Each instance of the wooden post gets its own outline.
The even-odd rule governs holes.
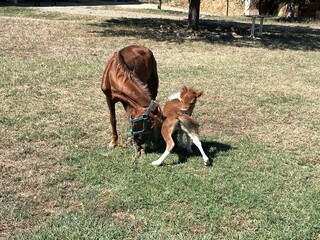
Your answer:
[[[229,4],[229,0],[227,0],[227,7],[226,16],[228,16]]]
[[[249,0],[245,0],[245,15],[250,15],[250,11],[251,1]]]

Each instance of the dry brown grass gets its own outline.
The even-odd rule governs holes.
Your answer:
[[[203,0],[200,5],[201,9],[200,8],[201,13],[208,13],[213,14],[217,16],[222,16],[226,15],[227,7],[226,1],[210,0]],[[244,5],[237,3],[237,1],[229,1],[229,7],[228,14],[231,16],[240,16],[244,14]],[[171,5],[172,6],[188,8],[188,2],[180,0],[174,0],[167,3]]]

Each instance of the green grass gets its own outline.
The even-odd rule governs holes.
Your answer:
[[[214,168],[204,168],[199,157],[190,158],[185,164],[169,165],[156,169],[149,164],[157,155],[151,154],[134,165],[128,157],[132,153],[127,149],[119,150],[115,153],[109,153],[106,160],[104,148],[76,151],[66,158],[67,163],[78,169],[74,174],[74,181],[78,181],[87,188],[77,194],[77,200],[81,202],[81,206],[55,219],[51,223],[28,235],[29,239],[38,238],[42,239],[55,238],[99,238],[107,239],[112,236],[116,238],[160,239],[165,238],[176,239],[190,239],[198,237],[205,239],[235,238],[235,236],[241,236],[247,239],[310,239],[317,236],[319,221],[319,196],[312,183],[310,176],[312,169],[308,167],[301,171],[301,166],[292,163],[294,156],[277,152],[264,147],[245,141],[235,143],[236,147],[228,152],[215,156]]]
[[[8,14],[0,8],[0,20],[3,36],[0,40],[0,221],[0,238],[33,239],[297,239],[320,239],[319,138],[319,87],[320,57],[317,43],[310,48],[298,37],[302,32],[292,33],[295,40],[283,48],[282,42],[287,38],[268,37],[268,46],[263,40],[227,39],[209,41],[205,38],[179,39],[176,31],[183,31],[183,25],[176,21],[165,20],[176,30],[159,32],[163,20],[154,20],[154,29],[160,34],[142,37],[149,26],[147,21],[135,25],[134,19],[111,20],[98,17],[72,17],[62,14],[57,18],[47,18],[46,14],[33,10]],[[184,85],[196,87],[205,93],[198,101],[194,114],[200,123],[203,147],[213,161],[213,167],[205,167],[198,149],[191,155],[176,147],[161,167],[152,167],[151,162],[159,157],[165,147],[163,142],[147,146],[147,156],[134,161],[134,148],[127,142],[128,128],[121,105],[117,108],[121,146],[111,151],[107,147],[111,132],[105,102],[100,86],[105,60],[116,50],[128,44],[144,44],[152,49],[157,60],[160,83],[158,100],[163,104],[169,94],[176,92]],[[119,33],[113,36],[110,31]]]
[[[60,13],[51,12],[47,13],[41,13],[35,9],[34,8],[24,7],[15,7],[9,6],[11,7],[1,7],[0,10],[0,16],[17,17],[37,18],[56,19],[62,16]]]

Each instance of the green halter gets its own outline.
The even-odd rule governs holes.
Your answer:
[[[136,135],[148,132],[147,125],[146,125],[149,113],[150,113],[152,108],[153,108],[154,102],[154,100],[151,100],[150,104],[148,108],[145,113],[141,116],[137,118],[132,118],[132,114],[130,117],[130,134],[132,137]],[[140,122],[138,121],[143,121],[143,129],[139,131],[134,131],[133,128],[133,123]]]

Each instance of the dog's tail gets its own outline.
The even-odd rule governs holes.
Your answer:
[[[197,135],[199,134],[199,124],[195,119],[190,116],[185,114],[182,114],[177,117],[181,125],[182,129],[188,132],[193,133]]]

